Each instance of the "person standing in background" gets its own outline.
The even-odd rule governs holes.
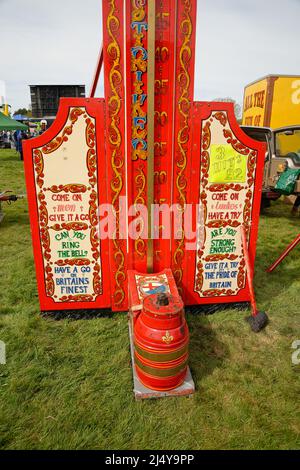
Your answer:
[[[19,131],[16,131],[14,135],[16,147],[17,153],[18,151],[20,155],[20,159],[23,160],[23,156],[22,141],[23,137],[22,135],[22,131],[18,130]]]

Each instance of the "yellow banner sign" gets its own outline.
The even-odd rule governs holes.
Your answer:
[[[209,183],[245,183],[247,170],[247,157],[242,155],[234,150],[230,144],[211,144],[210,160],[209,179]]]

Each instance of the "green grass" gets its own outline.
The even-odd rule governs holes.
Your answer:
[[[93,320],[71,321],[57,321],[40,318],[28,218],[27,202],[21,200],[10,206],[3,205],[6,216],[0,227],[1,264],[0,269],[0,339],[7,344],[7,364],[0,366],[0,447],[4,449],[263,449],[285,449],[300,448],[299,388],[300,374],[291,363],[292,342],[299,337],[300,246],[293,252],[271,276],[264,270],[299,231],[299,219],[291,219],[290,207],[279,201],[261,216],[255,279],[258,306],[269,313],[271,324],[259,334],[252,333],[244,320],[245,312],[230,310],[207,316],[187,315],[191,333],[190,364],[197,390],[193,398],[172,398],[138,402],[134,400],[126,314],[120,314]],[[25,193],[23,165],[12,151],[0,151],[0,190],[11,189],[18,193]]]

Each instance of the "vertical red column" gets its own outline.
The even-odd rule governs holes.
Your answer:
[[[116,311],[126,310],[128,302],[127,283],[127,240],[126,219],[126,185],[125,132],[125,103],[124,74],[125,70],[124,35],[124,13],[123,0],[103,0],[103,41],[104,63],[106,119],[106,137],[107,171],[108,201],[111,205],[114,224],[113,231],[114,235],[110,242],[111,289],[112,295],[112,309]]]
[[[177,1],[165,0],[156,0],[156,49],[155,60],[156,64],[155,73],[155,126],[154,163],[154,203],[166,207],[155,217],[154,226],[156,237],[153,243],[153,254],[154,258],[153,262],[154,272],[158,272],[165,268],[170,266],[171,260],[171,243],[170,239],[171,221],[171,214],[169,209],[171,205],[173,156],[174,122],[174,106],[175,98],[174,94],[175,74],[175,30]]]
[[[176,81],[175,102],[176,106],[175,115],[174,152],[173,185],[173,201],[176,206],[174,217],[175,221],[175,229],[172,241],[172,256],[171,265],[176,282],[180,293],[184,294],[183,289],[185,282],[184,278],[188,271],[186,251],[186,238],[182,220],[185,210],[185,205],[188,200],[188,191],[191,189],[189,185],[189,177],[191,165],[191,160],[192,140],[191,136],[192,122],[192,108],[194,92],[195,41],[196,25],[196,0],[178,0],[177,13],[177,22],[176,35],[177,39],[176,54]]]
[[[147,136],[148,132],[147,109],[147,80],[148,58],[147,44],[148,34],[148,2],[140,0],[127,0],[126,5],[126,89],[127,110],[126,114],[127,144],[127,171],[128,193],[128,215],[129,225],[128,248],[129,254],[128,258],[129,268],[143,272],[147,272],[147,241],[148,235],[147,214],[139,214],[139,206],[147,207],[147,157],[148,145]]]

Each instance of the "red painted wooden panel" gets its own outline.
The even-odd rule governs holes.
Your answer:
[[[108,255],[108,240],[99,241],[98,232],[98,205],[106,202],[105,152],[103,139],[104,129],[104,101],[99,99],[65,98],[61,100],[58,115],[53,125],[39,137],[24,142],[24,158],[29,210],[40,305],[42,311],[74,309],[105,308],[110,306],[110,277],[108,264],[104,262]],[[86,154],[81,151],[76,152],[78,143],[86,149]],[[86,170],[81,174],[75,171],[79,166]],[[92,274],[87,274],[90,269]]]
[[[251,139],[241,130],[236,120],[232,103],[195,103],[193,114],[193,146],[192,157],[193,163],[189,178],[191,189],[188,200],[194,207],[201,201],[199,221],[198,246],[193,251],[186,251],[188,266],[186,271],[185,296],[187,304],[241,302],[250,300],[245,264],[241,240],[241,223],[246,228],[252,265],[254,265],[262,188],[264,161],[266,148],[264,144]]]
[[[191,166],[192,136],[193,121],[192,120],[192,108],[194,96],[195,41],[196,37],[196,12],[197,2],[193,0],[186,0],[177,2],[177,21],[176,36],[177,40],[176,51],[176,78],[175,101],[176,105],[175,116],[174,150],[173,161],[173,204],[177,204],[174,216],[176,223],[175,233],[173,234],[171,267],[180,293],[185,301],[185,293],[184,286],[186,282],[186,276],[188,269],[185,245],[185,236],[183,228],[180,222],[181,215],[184,215],[184,208],[189,196],[189,192],[191,188],[189,178]]]
[[[138,205],[147,205],[147,171],[148,141],[147,137],[148,131],[147,101],[148,85],[147,79],[148,59],[148,1],[127,1],[126,6],[126,55],[127,59],[125,76],[126,81],[127,139],[127,183],[128,205],[132,212],[129,216],[129,225],[136,222],[137,232],[141,234],[135,238],[128,237],[128,264],[130,268],[143,272],[147,272],[147,256],[148,242],[147,215],[142,213],[139,218],[137,213]]]
[[[102,137],[105,141],[107,160],[107,200],[112,206],[111,216],[115,221],[115,226],[112,230],[114,238],[109,241],[109,259],[105,263],[110,264],[111,276],[111,290],[112,298],[111,303],[113,311],[120,311],[127,310],[128,305],[127,272],[127,253],[126,194],[127,177],[126,166],[125,113],[125,62],[124,39],[124,0],[103,0],[103,39],[104,73],[106,120],[106,133]]]
[[[177,2],[169,0],[156,0],[156,54],[155,59],[156,63],[155,78],[155,120],[154,169],[154,204],[167,205],[169,208],[172,204],[172,177],[174,142],[175,80],[176,17],[177,9]],[[168,209],[163,216],[157,217],[154,225],[157,231],[158,239],[154,239],[153,246],[153,266],[154,272],[158,272],[171,265],[171,243],[170,236],[166,239],[167,233],[162,233],[162,229],[166,230],[171,229],[172,216]]]

